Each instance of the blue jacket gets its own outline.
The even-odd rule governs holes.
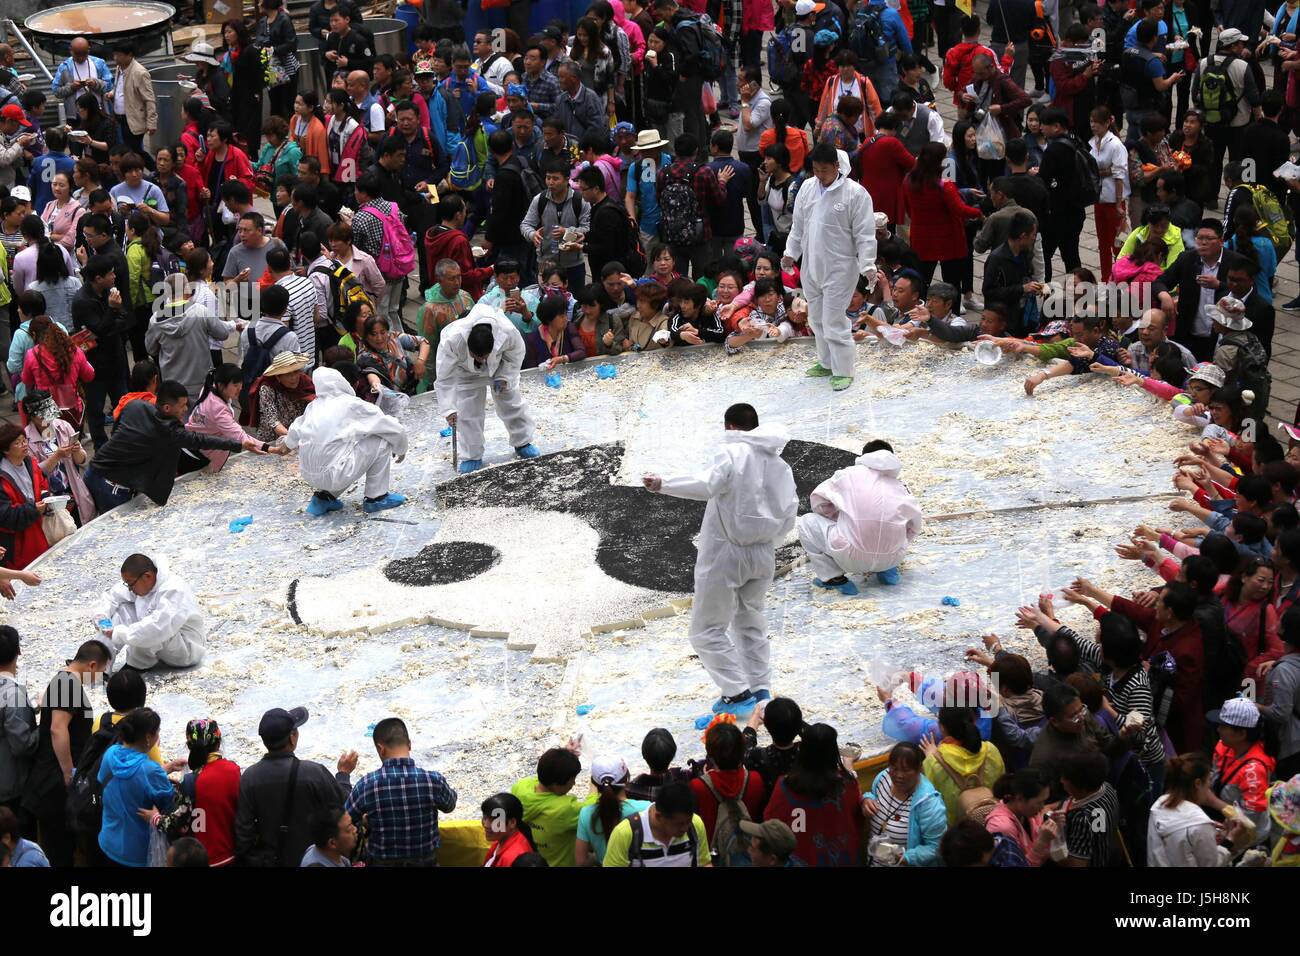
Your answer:
[[[10,857],[10,866],[16,868],[21,867],[36,868],[34,867],[49,868],[50,865],[42,849],[34,842],[21,838],[18,839]]]
[[[917,787],[912,795],[909,819],[908,845],[904,857],[908,866],[939,866],[939,844],[947,828],[947,815],[942,796],[925,776],[921,774]],[[882,771],[873,783],[870,795],[873,799],[880,800],[877,790],[884,775]]]
[[[101,761],[98,779],[103,788],[103,821],[99,838],[99,846],[109,858],[123,866],[148,867],[150,825],[138,815],[137,810],[153,806],[166,813],[172,808],[175,792],[163,769],[146,754],[120,744],[114,744],[107,749]]]
[[[899,12],[888,6],[884,0],[871,0],[870,7],[880,12],[881,22],[886,38],[886,47],[897,47],[898,53],[911,54],[913,50],[906,26]]]

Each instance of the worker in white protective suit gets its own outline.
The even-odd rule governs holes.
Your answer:
[[[536,458],[541,454],[533,443],[534,421],[524,403],[519,384],[525,349],[521,334],[503,311],[480,302],[463,318],[449,324],[442,331],[436,358],[436,392],[439,408],[456,432],[460,455],[459,472],[466,475],[482,467],[486,395],[490,390],[497,415],[505,426],[517,457]]]
[[[308,515],[319,516],[344,507],[337,497],[359,480],[365,478],[363,511],[372,513],[400,506],[407,498],[390,490],[391,466],[394,457],[400,462],[406,454],[408,443],[406,429],[397,419],[382,412],[377,406],[357,397],[353,389],[339,372],[330,368],[317,368],[312,376],[316,397],[293,423],[283,441],[285,448],[298,450],[300,457],[300,476],[316,490],[307,508]]]
[[[100,607],[99,618],[104,639],[111,647],[118,665],[147,671],[160,663],[173,667],[189,667],[201,663],[206,649],[207,625],[193,591],[182,578],[143,554],[131,554],[121,566],[121,581],[108,592],[106,605]]]
[[[898,477],[902,465],[887,442],[872,441],[852,466],[838,470],[833,476],[817,486],[810,496],[812,511],[800,517],[797,524],[799,540],[808,555],[815,575],[813,583],[819,587],[838,590],[845,595],[857,595],[858,589],[847,575],[876,573],[881,584],[894,585],[899,581],[898,567],[909,546],[922,529],[923,519],[919,506]]]
[[[775,571],[775,549],[792,531],[799,501],[791,468],[780,456],[790,436],[780,425],[759,426],[757,413],[749,404],[736,404],[726,410],[724,439],[709,469],[700,475],[664,478],[650,473],[643,478],[644,486],[652,492],[708,502],[697,544],[692,616],[689,633],[693,649],[723,695],[713,704],[713,712],[744,716],[771,696],[770,650],[763,605]]]
[[[830,377],[833,390],[848,389],[854,378],[856,348],[847,311],[860,276],[867,277],[869,289],[874,288],[876,251],[875,220],[871,197],[865,188],[850,178],[848,156],[826,142],[814,148],[811,155],[814,177],[798,191],[782,267],[789,270],[800,259],[802,291],[808,303],[808,320],[814,334],[818,360],[806,373],[810,377]]]

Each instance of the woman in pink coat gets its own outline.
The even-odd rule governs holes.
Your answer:
[[[868,443],[854,465],[840,470],[813,490],[809,500],[813,510],[797,519],[798,537],[812,564],[815,585],[853,596],[859,589],[846,576],[851,573],[876,573],[881,584],[898,584],[898,566],[913,539],[920,533],[923,522],[921,509],[898,477],[902,465],[887,442],[877,440]]]
[[[76,428],[80,429],[84,405],[79,393],[79,386],[94,379],[95,372],[81,349],[74,345],[66,332],[46,316],[38,316],[30,322],[29,334],[36,345],[26,353],[20,379],[28,391],[39,389],[50,393],[66,420]]]
[[[1163,240],[1149,240],[1136,246],[1130,254],[1119,259],[1112,266],[1110,281],[1116,284],[1129,286],[1129,301],[1134,303],[1151,302],[1153,297],[1150,291],[1151,284],[1162,274],[1167,248]]]
[[[760,68],[762,58],[762,39],[764,31],[775,31],[774,4],[769,0],[742,0],[741,62],[744,66]]]
[[[239,425],[231,404],[239,394],[242,384],[242,371],[238,365],[227,363],[209,371],[192,413],[186,424],[187,429],[200,433],[241,441],[247,437],[245,430]],[[217,472],[223,467],[230,452],[205,450],[201,453],[207,460],[187,469],[193,471],[206,464],[211,472]],[[184,469],[187,463],[183,455],[180,465]]]

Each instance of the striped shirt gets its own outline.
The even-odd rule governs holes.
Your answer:
[[[1104,867],[1110,865],[1114,842],[1120,818],[1118,797],[1113,787],[1108,783],[1103,783],[1101,789],[1083,800],[1067,803],[1066,822],[1066,840],[1069,857],[1087,860],[1090,867]]]
[[[362,813],[367,815],[370,837],[366,860],[424,860],[433,856],[439,846],[438,812],[450,812],[456,808],[457,795],[440,773],[419,769],[410,756],[387,759],[380,768],[364,776],[350,793],[344,808],[356,820],[360,820]]]
[[[1139,760],[1145,764],[1162,764],[1166,758],[1158,727],[1154,717],[1154,700],[1148,675],[1144,668],[1138,666],[1126,677],[1116,682],[1112,673],[1105,678],[1107,694],[1121,720],[1130,712],[1137,711],[1146,719],[1141,748],[1138,754]],[[1068,636],[1075,644],[1083,660],[1098,672],[1102,670],[1102,651],[1099,641],[1083,638],[1071,629],[1063,626],[1058,633]]]
[[[315,347],[315,319],[318,302],[317,288],[314,282],[306,277],[290,274],[280,278],[276,284],[285,288],[289,294],[289,302],[286,318],[287,324],[292,328],[303,354],[307,356],[306,370],[309,374],[314,365]]]
[[[880,810],[870,818],[870,836],[875,837],[880,836],[886,841],[906,849],[908,845],[912,794],[900,800],[893,791],[892,780],[889,776],[889,770],[884,770],[881,775],[885,781],[876,787],[876,801]],[[870,866],[884,866],[873,857],[870,861]]]

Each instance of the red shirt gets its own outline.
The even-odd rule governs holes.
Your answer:
[[[761,776],[754,772],[741,769],[728,771],[710,770],[706,772],[714,788],[723,798],[741,797],[753,821],[761,819],[766,788]],[[718,801],[701,778],[691,780],[690,785],[696,797],[698,813],[705,826],[705,831],[711,840],[717,821]]]
[[[851,867],[860,865],[860,840],[865,821],[861,805],[861,795],[857,781],[845,779],[839,793],[824,800],[810,801],[792,791],[784,775],[776,784],[763,819],[778,819],[790,825],[796,836],[795,855],[807,866],[828,867]]]
[[[194,808],[203,811],[204,827],[200,830],[196,829],[193,835],[207,849],[210,866],[223,866],[231,864],[234,858],[234,829],[240,782],[240,767],[226,758],[219,758],[206,764],[194,778]]]
[[[874,211],[886,213],[891,224],[898,224],[904,221],[906,213],[902,195],[904,178],[915,165],[915,158],[897,137],[881,133],[865,141],[859,151],[862,184],[871,195]]]
[[[485,856],[484,867],[510,867],[519,856],[529,853],[534,852],[523,832],[517,831],[503,840],[494,842]]]
[[[932,183],[927,183],[914,190],[912,182],[904,180],[900,188],[903,207],[911,217],[912,226],[909,240],[913,250],[922,262],[938,262],[966,258],[968,251],[964,221],[980,217],[980,211],[966,204],[961,198],[955,183],[949,180],[941,180],[938,188]]]

